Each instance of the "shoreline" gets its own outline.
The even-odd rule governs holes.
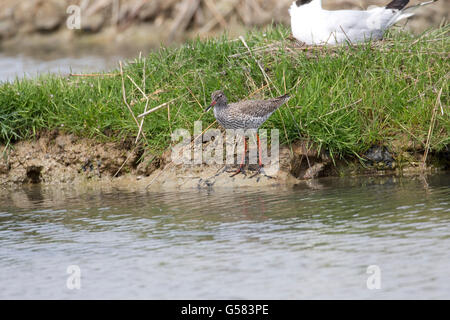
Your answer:
[[[87,180],[105,180],[107,184],[111,177],[129,175],[132,184],[147,186],[155,177],[155,183],[168,188],[207,188],[228,185],[237,187],[279,184],[292,186],[300,180],[326,176],[342,176],[366,174],[412,174],[449,168],[449,155],[448,70],[449,26],[429,31],[416,38],[405,32],[393,32],[383,41],[351,46],[303,46],[290,39],[288,29],[282,26],[273,26],[264,30],[252,32],[238,39],[218,38],[192,41],[178,48],[162,48],[145,56],[140,56],[107,73],[66,76],[42,75],[35,79],[22,79],[0,85],[0,185],[31,183],[83,183]],[[181,167],[170,164],[171,134],[179,127],[193,133],[196,121],[201,121],[203,128],[217,128],[213,114],[203,111],[210,102],[210,93],[222,88],[231,102],[254,99],[264,99],[288,93],[292,98],[265,122],[263,129],[279,129],[280,169],[276,180],[263,177],[256,182],[240,174],[231,180],[227,174],[215,175],[220,167]]]
[[[449,173],[450,159],[447,154],[430,154],[424,170],[421,165],[421,152],[410,152],[410,161],[402,163],[395,161],[387,167],[385,160],[380,158],[378,162],[369,160],[364,164],[353,158],[339,160],[335,164],[325,155],[318,156],[316,151],[306,149],[303,143],[295,143],[291,150],[287,145],[280,148],[279,171],[270,178],[260,175],[250,178],[255,172],[247,167],[247,175],[240,174],[231,178],[232,173],[223,172],[219,174],[224,165],[174,165],[170,159],[170,151],[166,151],[163,155],[155,158],[148,154],[139,162],[144,153],[124,142],[102,142],[60,133],[43,134],[37,139],[21,141],[14,145],[7,157],[7,161],[0,161],[0,188],[12,188],[28,185],[48,185],[67,186],[71,185],[93,187],[114,187],[135,190],[173,190],[278,187],[292,187],[303,184],[314,189],[320,178],[329,177],[420,176],[428,174]],[[0,151],[6,147],[0,145]]]

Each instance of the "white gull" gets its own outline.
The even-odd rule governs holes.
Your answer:
[[[404,8],[410,0],[394,0],[384,7],[376,7],[364,11],[358,10],[340,10],[332,11],[322,9],[322,0],[299,0],[293,2],[289,10],[291,18],[291,25],[293,36],[298,40],[307,44],[333,44],[345,42],[355,43],[370,40],[378,40],[382,39],[384,32],[391,26],[400,20],[412,16],[414,9],[438,1],[434,0],[421,3],[415,6]]]

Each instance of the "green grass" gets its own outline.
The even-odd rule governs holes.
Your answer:
[[[144,57],[126,63],[123,68],[126,97],[136,115],[144,112],[146,102],[138,88],[126,76],[130,76],[147,95],[156,92],[149,100],[148,109],[178,97],[175,102],[147,116],[143,128],[149,150],[160,152],[170,145],[170,133],[177,128],[187,128],[192,130],[194,121],[203,120],[203,129],[215,120],[211,112],[204,114],[202,109],[210,103],[210,93],[223,88],[230,102],[245,99],[259,89],[257,98],[269,98],[289,92],[292,98],[264,124],[264,128],[279,128],[281,143],[285,144],[300,139],[306,139],[335,156],[360,155],[374,144],[387,144],[405,135],[410,139],[425,146],[433,112],[437,113],[435,124],[429,143],[431,151],[439,151],[450,144],[449,96],[448,91],[450,39],[449,26],[429,31],[416,38],[405,32],[390,32],[384,41],[354,46],[299,49],[288,38],[290,31],[287,27],[278,26],[248,33],[244,39],[254,53],[250,56],[242,41],[229,39],[225,36],[214,39],[193,41],[179,48],[162,48]],[[105,140],[135,137],[139,129],[123,101],[121,71],[115,70],[116,76],[86,77],[64,77],[56,75],[44,75],[36,79],[26,79],[0,85],[0,143],[5,144],[33,137],[38,131],[57,128],[68,133]],[[260,61],[267,76],[267,80],[256,61]],[[440,104],[437,98],[441,89]]]

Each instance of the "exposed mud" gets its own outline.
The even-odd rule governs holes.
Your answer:
[[[33,140],[21,141],[8,150],[5,150],[0,166],[0,184],[45,183],[70,183],[82,179],[100,179],[107,177],[119,176],[124,173],[133,171],[138,172],[138,159],[142,153],[137,149],[130,150],[125,141],[121,143],[101,142],[83,138],[79,138],[73,135],[60,134],[56,131],[41,134]],[[127,158],[128,160],[119,172],[119,169]]]
[[[278,166],[280,170],[274,170],[273,166],[264,167],[264,173],[258,174],[256,165],[245,166],[245,172],[232,176],[238,166],[208,165],[177,165],[172,162],[170,150],[160,156],[156,156],[126,140],[119,142],[104,142],[51,131],[40,134],[33,140],[21,141],[8,148],[0,146],[1,157],[0,162],[0,186],[31,184],[89,184],[96,183],[129,187],[136,189],[172,189],[234,187],[260,187],[273,185],[292,186],[306,180],[313,188],[315,178],[327,176],[339,176],[401,174],[418,174],[424,171],[448,170],[450,161],[449,152],[429,156],[427,168],[422,167],[422,153],[413,148],[393,155],[385,146],[371,148],[364,157],[368,160],[362,164],[358,159],[332,160],[325,152],[319,153],[312,146],[300,141],[290,146],[281,147]]]

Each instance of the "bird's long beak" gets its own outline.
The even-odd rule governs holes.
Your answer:
[[[216,101],[212,101],[212,103],[206,108],[205,108],[204,112],[210,111],[208,110],[216,104]]]

